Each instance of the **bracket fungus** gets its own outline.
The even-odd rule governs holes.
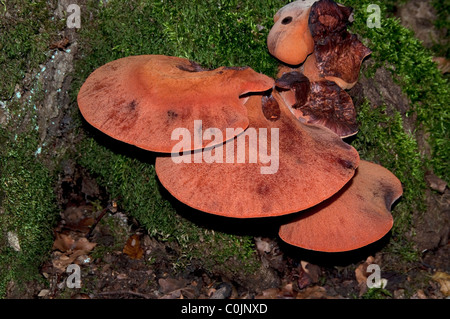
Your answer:
[[[201,152],[209,158],[216,157],[214,161],[195,161],[196,153],[185,154],[175,161],[172,157],[157,157],[155,165],[156,173],[162,185],[178,200],[198,210],[218,215],[239,218],[250,218],[276,216],[292,213],[309,208],[332,196],[351,179],[359,162],[359,155],[355,149],[341,140],[336,134],[321,126],[301,123],[293,115],[275,91],[270,96],[252,95],[246,103],[250,122],[249,127],[244,133],[211,150],[205,149]],[[268,156],[278,163],[270,163],[272,167],[267,166]],[[269,140],[267,131],[275,132]],[[262,174],[262,169],[269,170]],[[242,155],[241,150],[248,153]]]
[[[305,1],[296,1],[289,4],[278,10],[274,17],[274,24],[269,33],[267,41],[268,49],[271,54],[282,62],[292,65],[297,65],[303,62],[309,54],[313,53],[314,47],[314,42],[308,27],[308,21],[311,5],[317,0],[309,0]]]
[[[279,230],[279,235],[282,240],[292,245],[311,250],[327,252],[339,252],[357,249],[379,240],[389,232],[393,224],[393,218],[390,211],[393,204],[403,193],[401,182],[387,169],[377,164],[361,160],[354,176],[351,181],[334,196],[306,211],[300,213],[291,221],[281,226]]]
[[[223,67],[207,71],[196,63],[186,59],[161,55],[130,56],[107,63],[96,70],[87,78],[78,95],[79,109],[88,123],[111,137],[149,151],[158,152],[155,163],[155,170],[160,182],[176,199],[193,208],[207,213],[234,218],[272,217],[295,213],[290,221],[280,226],[279,237],[287,243],[307,249],[328,252],[337,252],[358,249],[383,237],[392,227],[391,205],[402,195],[402,184],[390,171],[376,164],[360,160],[358,152],[341,138],[357,133],[356,112],[351,98],[345,90],[351,88],[357,81],[362,61],[371,51],[346,29],[353,9],[337,4],[331,0],[298,0],[280,9],[274,17],[274,25],[267,38],[268,51],[283,63],[277,81],[250,68]]]
[[[341,5],[331,0],[307,1],[298,0],[287,5],[278,11],[274,18],[275,23],[269,33],[268,40],[269,52],[285,64],[301,67],[301,72],[312,81],[327,80],[335,82],[343,89],[350,89],[357,81],[362,62],[372,51],[361,43],[355,35],[348,32],[347,28],[352,12],[352,8]],[[289,17],[294,17],[290,23],[281,23]]]
[[[346,91],[342,89],[334,82],[326,80],[318,81],[311,81],[301,73],[297,71],[293,71],[284,74],[276,80],[275,86],[281,89],[280,94],[284,99],[290,109],[299,120],[308,123],[320,124],[330,129],[338,135],[343,138],[356,134],[358,130],[358,125],[356,119],[356,112],[351,97]]]
[[[358,78],[361,64],[364,58],[370,54],[371,50],[365,46],[358,40],[356,35],[350,34],[347,30],[349,19],[353,10],[352,8],[339,5],[332,0],[320,0],[312,5],[309,20],[309,29],[314,40],[314,58],[312,57],[304,64],[309,63],[314,65],[304,68],[312,70],[316,69],[320,77],[329,80],[334,81],[344,89],[349,89],[354,86]],[[305,69],[305,74],[307,77],[310,73]]]
[[[196,63],[182,58],[159,55],[142,55],[122,58],[108,63],[95,70],[87,79],[80,89],[78,96],[78,105],[83,116],[90,124],[111,137],[150,151],[169,153],[177,142],[170,138],[174,129],[194,124],[194,120],[200,120],[204,126],[222,129],[229,128],[246,128],[248,124],[247,111],[244,105],[245,98],[240,98],[244,93],[265,91],[272,88],[274,82],[272,78],[256,72],[250,68],[221,67],[214,70],[205,70]],[[200,149],[206,145],[191,142],[193,149]]]

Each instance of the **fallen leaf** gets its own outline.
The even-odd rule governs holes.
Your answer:
[[[298,276],[298,277],[297,281],[299,289],[303,289],[307,287],[312,284],[312,280],[311,278],[306,272],[303,268],[304,267],[299,267]]]
[[[427,297],[423,291],[424,290],[419,289],[411,298],[412,299],[427,299]]]
[[[78,257],[82,255],[82,252],[80,251],[71,252],[70,254],[66,253],[62,253],[58,251],[55,251],[52,257],[52,264],[55,269],[59,272],[61,273],[66,272],[67,266],[74,263],[74,262],[77,258]]]
[[[83,237],[82,237],[75,242],[74,250],[78,250],[83,252],[83,254],[86,254],[90,252],[96,245],[96,243],[89,242],[89,240]]]
[[[362,263],[356,268],[355,272],[355,276],[357,281],[359,285],[363,284],[365,285],[367,281],[367,278],[369,274],[367,274],[367,267],[374,262],[374,258],[373,256],[369,256],[364,263]]]
[[[75,242],[75,240],[69,235],[61,233],[56,233],[55,235],[55,239],[53,244],[53,248],[54,250],[58,250],[62,252],[65,252],[72,249]]]
[[[297,294],[296,299],[327,299],[328,297],[326,293],[326,289],[324,287],[318,286],[311,286],[313,287],[308,287],[302,291],[301,291]]]
[[[182,279],[168,278],[161,278],[157,281],[160,287],[160,291],[165,294],[172,292],[181,288],[185,287],[187,283],[186,281]]]
[[[439,272],[438,270],[432,277],[432,279],[440,284],[440,290],[446,297],[450,296],[450,275],[444,272]]]
[[[60,272],[65,272],[68,265],[73,263],[80,264],[89,257],[85,256],[96,246],[96,243],[92,243],[84,237],[79,238],[75,240],[72,236],[67,234],[61,233],[55,233],[55,240],[53,244],[53,249],[55,250],[52,257],[52,264],[55,269]],[[84,256],[81,260],[81,263],[79,259],[80,256]]]
[[[285,298],[293,298],[296,294],[296,292],[294,290],[294,286],[292,282],[290,282],[286,284],[281,288],[281,295]]]
[[[189,299],[194,299],[195,297],[195,290],[193,288],[187,287],[186,288],[182,288],[181,291],[182,292],[181,296],[185,296],[183,297]]]
[[[183,279],[167,278],[161,278],[157,281],[160,287],[159,291],[165,294],[158,299],[185,299],[183,298],[191,299],[195,299],[195,288],[191,285],[187,285],[187,281]]]
[[[140,242],[139,235],[135,234],[128,239],[123,249],[123,253],[127,254],[131,259],[141,259],[143,256],[144,251],[140,244]]]
[[[440,70],[442,74],[446,74],[446,73],[450,72],[450,60],[445,58],[446,57],[434,57],[433,60],[438,65],[438,69]]]
[[[45,297],[49,295],[50,291],[49,289],[43,289],[38,293],[38,297]]]
[[[374,262],[375,258],[373,256],[369,256],[364,263],[361,263],[355,270],[355,276],[358,283],[359,289],[359,296],[361,296],[368,291],[367,279],[370,274],[367,273],[367,267]]]
[[[305,261],[301,261],[301,265],[304,271],[308,274],[311,279],[312,283],[316,283],[320,280],[319,279],[321,273],[321,270],[319,266],[315,265],[312,264]]]
[[[259,295],[255,296],[255,299],[276,299],[279,297],[280,293],[280,289],[276,288],[268,288],[260,293]]]
[[[49,48],[53,50],[53,49],[64,50],[70,43],[69,39],[66,37],[64,37],[64,38],[51,44],[49,47]]]
[[[176,290],[166,294],[159,298],[160,299],[181,299],[182,294],[180,293],[182,292],[181,289],[177,289],[179,290]]]

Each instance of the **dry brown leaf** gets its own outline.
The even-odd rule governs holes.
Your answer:
[[[55,235],[55,239],[53,244],[53,248],[54,250],[58,250],[62,252],[65,252],[72,249],[74,245],[75,241],[71,236],[66,234],[60,233],[56,233]]]
[[[311,264],[311,263],[305,261],[301,261],[301,265],[304,271],[308,274],[311,279],[312,283],[316,283],[320,280],[319,279],[321,273],[321,270],[319,266]]]
[[[326,289],[324,287],[318,286],[311,286],[313,287],[308,287],[297,294],[296,299],[327,299],[328,297],[326,293]]]
[[[369,256],[364,263],[362,263],[356,268],[355,272],[355,276],[358,283],[359,289],[359,296],[361,296],[365,293],[367,292],[368,288],[367,283],[367,279],[370,274],[367,273],[367,267],[375,261],[375,259],[373,256]]]
[[[260,293],[259,295],[255,296],[255,299],[276,299],[279,297],[280,293],[280,289],[276,288],[268,288]]]
[[[62,233],[55,233],[55,240],[53,244],[53,249],[55,250],[52,257],[52,264],[55,269],[60,272],[65,272],[68,265],[75,263],[80,264],[79,257],[81,256],[85,256],[81,259],[83,260],[87,259],[86,255],[96,246],[96,243],[91,243],[84,237],[75,240],[71,235]]]
[[[183,296],[185,298],[190,299],[194,299],[195,297],[195,291],[194,289],[190,287],[186,287],[181,289],[182,294],[180,295]]]
[[[158,281],[160,288],[159,290],[163,293],[166,294],[173,291],[178,290],[186,286],[187,284],[186,280],[182,279],[168,278],[160,278]]]
[[[82,251],[70,251],[70,253],[62,253],[58,251],[55,251],[52,258],[52,264],[55,269],[61,273],[66,271],[68,265],[73,264],[77,258],[78,257],[84,254],[83,253]]]
[[[446,73],[450,72],[450,60],[445,58],[446,57],[435,57],[434,56],[433,61],[437,63],[438,67],[442,74],[446,74]]]
[[[299,289],[303,289],[309,286],[313,283],[311,278],[306,272],[303,268],[304,267],[299,267],[298,273],[298,277],[297,282]]]
[[[426,295],[422,289],[420,289],[410,298],[413,299],[428,299]]]
[[[70,39],[69,41],[68,37],[64,37],[64,38],[51,44],[49,47],[51,49],[65,50],[65,49],[70,43]]]
[[[131,259],[141,259],[143,256],[144,251],[140,244],[140,242],[139,235],[135,234],[128,239],[123,249],[123,253],[127,254]]]
[[[96,243],[89,242],[89,240],[83,237],[82,237],[75,242],[74,250],[79,251],[80,251],[84,254],[88,254],[96,245]]]
[[[439,272],[438,270],[432,277],[432,279],[440,284],[440,290],[446,297],[450,296],[450,275],[444,272]]]
[[[373,256],[369,256],[364,263],[362,263],[356,268],[355,272],[355,276],[357,281],[359,285],[366,284],[368,275],[367,272],[367,267],[375,261],[373,260],[375,260]]]
[[[293,298],[296,294],[296,292],[294,290],[294,286],[292,282],[290,282],[282,286],[281,291],[281,295],[286,298]]]
[[[181,291],[182,293],[181,289],[179,289],[174,291],[173,291],[166,294],[159,298],[160,299],[180,299],[181,295],[182,297]]]

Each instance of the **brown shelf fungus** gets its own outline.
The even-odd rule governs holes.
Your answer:
[[[274,16],[274,24],[268,35],[267,43],[269,52],[275,57],[285,63],[292,65],[297,65],[303,63],[307,56],[313,52],[314,46],[314,42],[308,27],[308,20],[311,6],[316,0],[308,0],[306,1],[295,1],[281,8]]]
[[[393,204],[403,193],[401,182],[389,171],[380,165],[361,160],[353,179],[334,196],[306,211],[298,213],[292,221],[281,226],[279,230],[279,235],[282,240],[292,245],[310,250],[328,252],[340,252],[352,250],[363,247],[379,240],[389,232],[393,224],[393,218],[390,211]]]
[[[280,94],[284,99],[290,109],[299,120],[308,123],[320,124],[330,129],[338,135],[343,138],[356,134],[358,130],[358,126],[356,118],[356,113],[353,102],[349,94],[335,83],[331,81],[324,80],[320,81],[311,81],[304,75],[297,71],[292,71],[284,74],[276,80],[276,87],[281,89]]]
[[[292,66],[299,67],[303,74],[313,81],[328,80],[334,82],[344,89],[349,89],[354,86],[358,78],[362,62],[372,51],[361,43],[355,35],[348,32],[347,28],[352,12],[352,8],[341,5],[332,0],[306,1],[298,0],[287,5],[279,10],[274,18],[274,24],[269,33],[267,41],[269,52],[283,63]]]
[[[274,83],[273,79],[257,72],[248,67],[240,68],[221,67],[214,70],[205,70],[196,63],[182,58],[159,55],[142,55],[122,58],[108,63],[95,70],[87,79],[80,89],[78,96],[79,109],[86,120],[94,127],[114,138],[147,150],[158,152],[170,152],[177,141],[172,139],[172,134],[176,128],[192,126],[195,120],[200,121],[204,127],[214,127],[225,130],[225,128],[240,128],[245,129],[248,125],[247,111],[244,105],[246,98],[239,98],[244,94],[250,92],[261,92],[271,89]],[[192,136],[192,149],[202,149],[206,144],[197,144]],[[218,144],[224,142],[217,140]]]
[[[309,17],[309,27],[314,43],[314,54],[310,55],[303,65],[303,73],[312,80],[316,80],[320,78],[336,82],[342,89],[350,89],[357,82],[362,61],[371,53],[371,50],[365,46],[358,40],[356,35],[350,34],[347,30],[347,26],[349,22],[349,18],[352,12],[352,8],[339,5],[332,0],[320,0],[312,5]]]
[[[248,128],[234,139],[210,149],[206,148],[201,152],[197,151],[175,157],[157,157],[155,167],[157,175],[162,185],[178,200],[198,210],[217,215],[239,218],[250,218],[276,216],[292,213],[314,206],[335,194],[352,178],[359,161],[359,155],[355,149],[341,140],[336,134],[321,126],[299,122],[289,110],[275,90],[272,96],[252,95],[246,103],[250,123]]]

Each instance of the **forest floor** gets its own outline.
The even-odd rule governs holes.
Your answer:
[[[43,264],[40,272],[44,280],[28,282],[26,292],[13,286],[8,287],[7,298],[32,298],[55,299],[81,298],[92,299],[250,299],[254,298],[277,299],[441,299],[450,297],[450,243],[441,243],[432,249],[424,249],[417,260],[405,262],[400,265],[380,249],[389,239],[389,235],[375,245],[350,253],[334,255],[307,252],[284,244],[278,239],[274,230],[266,227],[254,240],[255,249],[267,274],[263,287],[252,278],[236,281],[228,276],[206,270],[194,260],[190,265],[174,267],[182,252],[176,243],[158,241],[151,237],[140,224],[125,211],[121,210],[120,201],[112,198],[83,167],[70,159],[63,162],[56,191],[61,210],[60,217],[54,231],[54,245],[50,258]],[[45,63],[47,72],[54,72],[43,79],[43,87],[47,89],[47,97],[56,96],[70,75],[76,54],[76,41],[55,46],[55,56]],[[381,267],[381,286],[368,288],[374,277],[367,268],[371,263]],[[64,135],[61,127],[48,130],[49,135],[58,135],[58,144],[73,143],[74,134]],[[448,185],[438,196],[447,203],[440,203],[439,209],[450,206]],[[425,215],[423,225],[433,224],[434,215]],[[59,123],[72,122],[67,113],[59,118]],[[66,104],[70,101],[57,98],[52,102]],[[80,271],[80,287],[75,280],[77,271]],[[67,266],[77,264],[78,268],[68,271]],[[106,207],[98,203],[109,203]],[[422,241],[427,241],[426,234]]]
[[[388,299],[442,299],[449,295],[450,282],[449,243],[435,250],[425,252],[418,262],[405,263],[402,267],[390,265],[389,255],[378,251],[377,246],[356,253],[333,256],[322,254],[310,254],[288,247],[275,237],[254,237],[255,245],[263,265],[271,271],[266,288],[261,290],[258,282],[236,282],[219,274],[210,273],[194,263],[181,271],[173,268],[174,261],[182,251],[176,245],[153,240],[138,223],[116,207],[113,201],[106,209],[98,211],[94,205],[85,199],[96,193],[99,199],[109,198],[83,168],[69,161],[64,168],[66,174],[62,177],[60,198],[64,199],[65,207],[55,231],[54,251],[51,258],[42,268],[42,274],[48,282],[48,287],[37,286],[29,291],[34,293],[29,297],[51,298],[128,299],[193,299],[251,299],[255,298],[274,299],[354,299],[365,298]],[[380,265],[383,287],[368,289],[368,283],[374,282],[366,268],[370,264]],[[75,262],[80,265],[81,277],[81,289],[76,288],[72,270],[67,272],[67,266]],[[366,256],[371,249],[375,252],[366,259],[361,261],[361,256]],[[298,256],[303,256],[304,260],[300,260]]]

